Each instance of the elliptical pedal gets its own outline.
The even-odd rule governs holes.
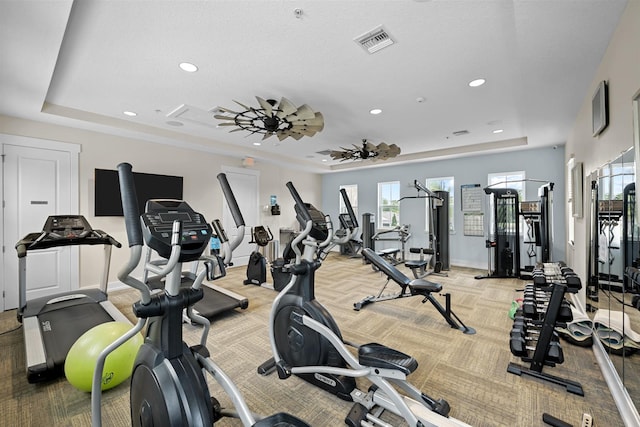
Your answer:
[[[391,348],[377,343],[369,343],[359,347],[358,351],[359,361],[363,365],[375,367],[402,371],[407,376],[418,368],[418,363],[413,357]]]

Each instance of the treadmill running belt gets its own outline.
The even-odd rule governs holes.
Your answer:
[[[194,305],[194,309],[205,318],[210,319],[219,314],[238,308],[246,309],[246,301],[238,300],[230,296],[205,286],[202,287],[205,297]]]
[[[39,323],[43,338],[47,359],[47,364],[53,363],[52,378],[63,374],[65,359],[70,348],[80,336],[93,327],[103,323],[113,321],[112,317],[104,310],[100,304],[94,303],[88,303],[75,306],[66,307],[65,310],[51,311],[38,316]]]

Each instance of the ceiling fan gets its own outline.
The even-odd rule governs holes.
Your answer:
[[[323,130],[324,120],[321,112],[314,112],[307,104],[297,107],[290,101],[284,97],[278,102],[272,99],[266,99],[256,96],[259,105],[258,109],[251,107],[234,100],[235,103],[242,107],[244,111],[236,111],[218,106],[218,111],[226,114],[214,114],[215,118],[224,121],[220,126],[235,126],[229,132],[247,131],[251,134],[263,134],[263,140],[275,135],[281,141],[288,137],[298,140],[304,136],[310,137]]]
[[[334,150],[330,152],[330,156],[335,160],[345,161],[348,160],[359,160],[372,159],[373,161],[378,160],[386,160],[390,158],[395,157],[400,154],[401,150],[396,144],[387,145],[384,141],[377,145],[376,145],[363,138],[361,147],[354,144],[354,148],[353,149],[341,147],[342,151]]]

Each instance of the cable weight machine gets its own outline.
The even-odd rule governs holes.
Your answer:
[[[520,202],[517,189],[510,188],[493,188],[489,186],[484,189],[485,193],[490,196],[491,218],[493,229],[489,229],[486,244],[488,251],[488,270],[486,275],[480,275],[475,278],[480,279],[491,277],[496,278],[507,278],[514,277],[523,278],[533,270],[533,266],[540,262],[551,262],[553,257],[553,193],[554,183],[547,181],[535,179],[524,179],[520,182],[544,182],[538,189],[538,200]],[[520,215],[526,225],[526,233],[523,243],[526,248],[526,255],[529,259],[529,263],[521,268]]]
[[[410,252],[420,254],[420,260],[410,260],[405,262],[405,265],[412,270],[416,278],[421,278],[432,273],[437,273],[447,276],[441,271],[450,269],[449,243],[449,192],[440,190],[431,191],[415,179],[413,185],[419,193],[415,196],[405,196],[399,199],[399,201],[407,199],[428,199],[427,209],[428,217],[428,246],[425,248],[410,248]],[[424,254],[428,255],[425,260]]]
[[[489,237],[486,241],[486,246],[488,250],[488,270],[487,275],[479,275],[474,278],[478,279],[488,278],[490,277],[497,278],[520,277],[520,267],[519,263],[520,253],[519,223],[518,219],[519,211],[519,198],[517,190],[508,188],[497,188],[485,187],[484,192],[491,197],[492,217],[494,226],[493,233],[493,240]]]
[[[538,189],[539,200],[531,201],[524,201],[520,202],[520,214],[523,218],[526,225],[526,232],[523,243],[526,245],[526,254],[529,259],[528,264],[521,268],[521,278],[531,278],[531,273],[538,262],[546,263],[552,261],[553,243],[553,183],[547,183]]]

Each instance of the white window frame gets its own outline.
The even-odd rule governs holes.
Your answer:
[[[384,221],[383,210],[389,206],[395,210],[397,225],[400,225],[400,207],[399,203],[400,195],[400,181],[378,182],[377,203],[377,229],[390,229],[396,226],[392,226],[392,219],[389,219],[389,224],[385,225]],[[383,204],[384,196],[388,197],[388,204]],[[397,191],[397,197],[395,200],[393,197],[394,190]]]
[[[425,187],[432,191],[447,191],[449,195],[448,229],[450,234],[454,234],[455,232],[454,218],[455,208],[455,197],[454,193],[455,189],[455,179],[452,175],[448,177],[443,177],[427,178],[425,182]],[[425,226],[425,231],[430,232],[429,228],[430,224],[429,216],[431,212],[429,206],[430,199],[427,199],[426,205]],[[445,182],[447,182],[446,186],[441,185]]]
[[[516,189],[518,192],[519,201],[526,201],[526,187],[525,183],[526,179],[526,171],[512,171],[510,172],[500,172],[488,174],[488,185],[492,188],[509,188]]]

